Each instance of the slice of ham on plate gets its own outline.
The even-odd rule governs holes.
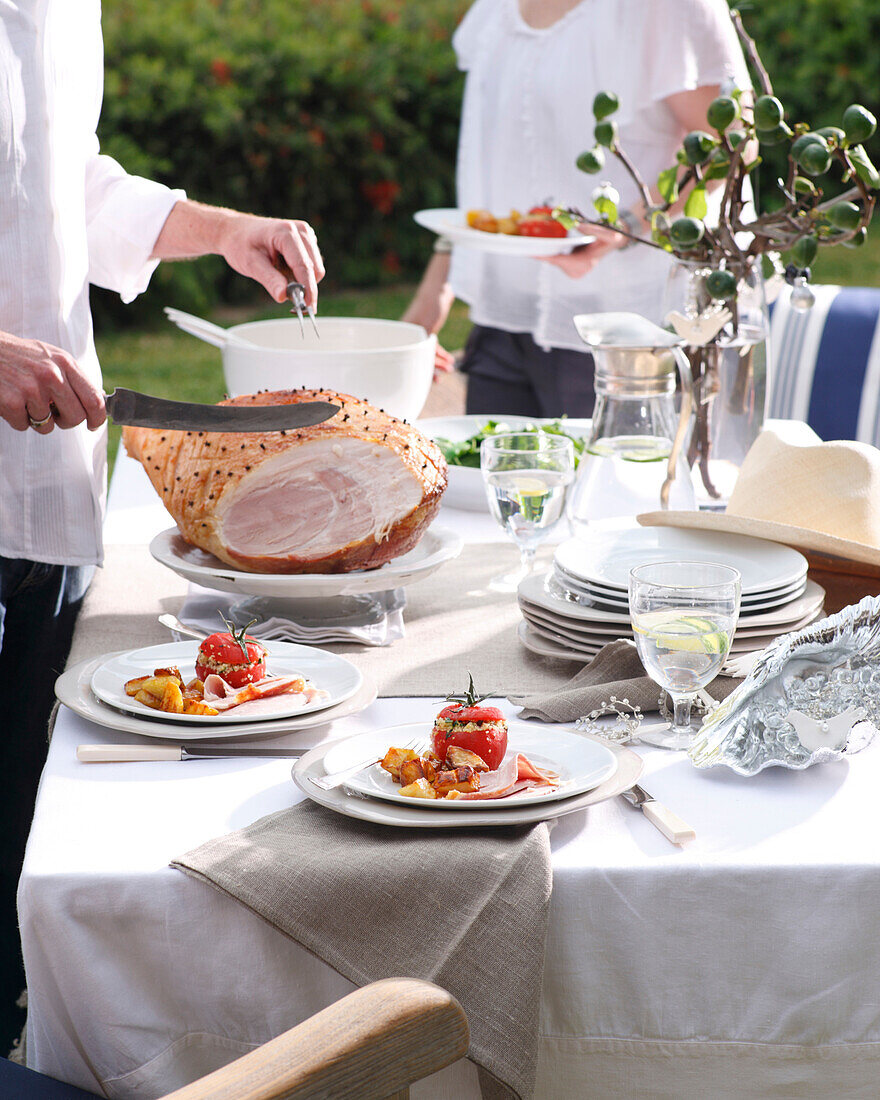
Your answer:
[[[219,675],[211,674],[204,680],[204,702],[216,710],[223,712],[235,709],[237,714],[270,714],[282,709],[286,712],[299,701],[302,707],[309,705],[313,700],[327,696],[327,692],[320,690],[299,675],[268,677],[239,689],[231,688]]]
[[[460,794],[455,801],[470,800],[503,799],[526,790],[545,788],[549,791],[558,788],[560,781],[558,775],[550,770],[543,769],[534,764],[523,753],[508,753],[497,770],[480,774],[480,790]]]

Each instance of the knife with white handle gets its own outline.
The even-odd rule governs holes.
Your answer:
[[[630,788],[622,792],[621,796],[642,812],[661,833],[674,844],[678,845],[695,839],[695,831],[664,805],[658,802],[636,783]]]
[[[77,759],[83,763],[116,762],[175,761],[202,759],[216,759],[246,757],[257,758],[300,758],[311,750],[306,748],[194,745],[114,745],[93,744],[77,746]]]

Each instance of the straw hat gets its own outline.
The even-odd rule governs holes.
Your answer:
[[[783,543],[801,550],[880,567],[880,450],[868,444],[847,441],[821,442],[814,432],[788,439],[775,430],[764,429],[747,453],[725,512],[657,511],[637,516],[639,523],[646,526],[670,526],[741,534]]]

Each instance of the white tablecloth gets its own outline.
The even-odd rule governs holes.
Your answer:
[[[877,1097],[880,1077],[880,853],[872,811],[880,778],[879,745],[850,760],[802,772],[774,769],[748,780],[724,771],[696,772],[682,754],[646,749],[645,786],[696,829],[698,839],[685,850],[674,849],[643,817],[619,799],[561,818],[552,832],[554,889],[543,998],[538,1097],[753,1098]],[[20,888],[20,913],[29,991],[28,1061],[39,1070],[113,1097],[155,1097],[251,1048],[334,1000],[350,988],[337,974],[232,901],[167,866],[170,859],[205,841],[299,800],[288,762],[275,760],[79,766],[74,753],[77,743],[124,740],[61,708],[44,774]],[[108,534],[117,541],[142,540],[167,522],[153,505],[130,495],[139,479],[123,460],[114,488]],[[336,723],[327,737],[433,717],[434,700],[378,700],[361,714]],[[417,1097],[476,1097],[475,1073],[465,1062],[418,1087]],[[488,538],[498,537],[489,519],[445,516]],[[311,746],[319,736],[306,730],[289,741]],[[515,945],[498,966],[515,965]]]

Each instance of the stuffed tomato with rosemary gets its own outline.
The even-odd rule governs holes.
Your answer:
[[[266,650],[257,640],[246,634],[246,629],[258,620],[253,620],[238,631],[230,621],[223,619],[228,629],[211,635],[200,644],[196,660],[196,676],[203,681],[211,674],[219,675],[231,688],[241,688],[248,684],[258,682],[266,676]]]
[[[446,760],[449,750],[454,746],[475,754],[481,758],[492,772],[499,767],[506,753],[508,738],[507,724],[502,712],[497,707],[481,705],[488,695],[476,696],[472,677],[470,675],[468,689],[464,694],[447,696],[450,705],[442,709],[436,716],[432,732],[432,746],[434,754],[442,761]]]

